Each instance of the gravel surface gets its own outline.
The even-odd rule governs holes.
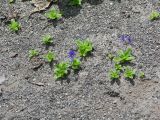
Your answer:
[[[160,20],[152,21],[154,22],[149,21],[148,17],[152,10],[156,10],[159,9],[158,0],[90,0],[86,0],[81,7],[67,7],[65,1],[62,5],[61,0],[59,4],[59,8],[63,13],[63,19],[52,24],[48,22],[44,15],[45,12],[33,14],[29,20],[27,16],[34,8],[29,1],[22,2],[21,0],[17,0],[13,7],[22,16],[17,20],[21,23],[22,29],[18,34],[11,32],[8,28],[7,24],[3,21],[0,22],[0,120],[160,120],[160,36]],[[47,49],[55,51],[57,61],[67,61],[67,54],[70,49],[75,49],[75,40],[88,38],[92,41],[94,48],[91,56],[82,61],[82,69],[76,74],[71,73],[67,78],[62,81],[55,81],[53,77],[53,71],[51,67],[41,59],[42,55],[48,51],[41,43],[42,36],[48,33],[52,35],[54,39],[54,45]],[[107,53],[114,52],[120,49],[124,49],[130,46],[131,47],[136,58],[134,66],[137,69],[145,72],[146,78],[142,80],[137,78],[132,82],[127,81],[122,78],[119,84],[117,83],[111,84],[108,73],[113,66],[109,59],[107,57]],[[33,48],[38,49],[41,53],[37,60],[38,61],[29,61],[28,55],[28,51]],[[129,34],[133,39],[132,44],[123,44],[118,38],[123,34]],[[6,3],[7,0],[1,0],[0,16],[1,15],[7,14],[9,9]],[[54,3],[51,7],[56,6]]]

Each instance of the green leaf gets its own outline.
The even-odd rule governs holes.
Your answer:
[[[114,80],[115,79],[119,79],[120,77],[120,71],[113,69],[111,70],[110,70],[109,74],[111,79]]]
[[[152,11],[149,17],[150,20],[152,21],[158,19],[160,17],[160,13],[156,11]]]
[[[122,63],[129,62],[135,59],[136,58],[132,55],[132,51],[131,48],[127,48],[129,49],[122,51],[123,50],[119,50],[117,53],[117,56],[112,60],[116,63]]]
[[[75,60],[73,60],[71,65],[72,69],[76,70],[80,68],[81,63],[79,59],[75,58],[73,59]]]
[[[62,17],[62,13],[61,15],[60,12],[55,9],[51,9],[49,12],[45,13],[45,16],[49,19],[53,20],[57,19],[57,20],[61,18]]]
[[[67,62],[60,62],[62,63],[57,64],[54,70],[54,78],[57,79],[65,77],[68,73],[69,65]]]
[[[81,5],[82,4],[82,0],[70,0],[70,5],[75,5],[76,6],[77,5]]]
[[[53,43],[52,37],[48,34],[44,36],[43,35],[42,42],[42,43],[46,45],[51,45],[49,44]]]
[[[44,58],[47,62],[51,63],[55,58],[55,54],[53,52],[49,51],[45,56],[44,54]]]
[[[136,73],[136,70],[131,68],[132,67],[127,66],[125,69],[124,73],[124,77],[129,79],[133,79]]]
[[[9,26],[10,30],[15,31],[13,32],[17,32],[21,27],[21,26],[15,19],[11,19]]]
[[[145,73],[141,71],[139,73],[139,78],[144,78],[145,77]]]
[[[84,41],[78,40],[77,39],[76,44],[78,48],[78,51],[81,57],[85,57],[88,53],[92,51],[93,49],[92,43],[88,40],[82,40]]]
[[[39,51],[34,49],[30,50],[29,51],[29,57],[30,59],[34,57],[39,55]]]

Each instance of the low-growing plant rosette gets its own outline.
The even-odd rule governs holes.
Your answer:
[[[76,43],[80,57],[86,57],[90,52],[91,54],[91,52],[93,49],[92,43],[87,39],[85,40],[77,40]]]
[[[124,73],[124,77],[127,79],[134,79],[134,78],[136,74],[136,70],[129,66],[125,67]]]
[[[42,40],[42,44],[49,45],[53,43],[53,39],[51,35],[47,34],[43,36]]]
[[[152,21],[156,20],[160,18],[160,13],[157,11],[152,11],[149,17],[150,20]]]
[[[35,49],[31,49],[33,50],[29,50],[29,57],[31,60],[34,56],[35,57],[39,55],[39,51]]]
[[[51,51],[48,52],[48,53],[43,56],[45,60],[49,63],[53,62],[55,59],[55,54]]]
[[[21,28],[20,22],[19,24],[15,19],[11,19],[9,26],[10,30],[16,32],[18,32]]]
[[[69,3],[71,5],[76,6],[80,6],[82,4],[82,0],[70,0]]]
[[[54,73],[54,77],[56,80],[62,78],[63,78],[68,74],[69,66],[70,66],[68,62],[62,62],[60,63],[55,66]]]
[[[117,56],[113,58],[113,60],[115,63],[119,63],[123,64],[124,63],[129,62],[135,59],[136,58],[132,55],[132,51],[131,48],[126,49],[128,50],[120,50],[117,52]]]
[[[62,14],[57,10],[54,8],[51,9],[51,10],[46,13],[45,14],[46,17],[51,20],[58,20],[62,18]]]
[[[116,80],[120,79],[120,71],[115,69],[111,69],[109,72],[110,79],[112,80]]]

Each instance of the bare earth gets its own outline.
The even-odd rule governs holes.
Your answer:
[[[81,7],[68,7],[62,2],[59,3],[59,8],[63,13],[63,19],[52,24],[49,23],[44,15],[45,12],[33,14],[29,20],[27,16],[34,8],[29,1],[22,2],[21,0],[16,0],[15,4],[13,4],[14,9],[22,16],[18,21],[22,24],[22,30],[17,34],[10,31],[4,21],[0,21],[0,74],[1,80],[5,75],[5,80],[1,86],[0,84],[0,120],[160,120],[160,20],[150,22],[148,17],[152,10],[157,10],[159,7],[156,0],[121,0],[121,3],[117,0],[107,0],[94,2],[98,0],[86,0]],[[48,48],[57,54],[56,58],[59,62],[67,59],[67,53],[71,48],[75,49],[75,40],[89,38],[93,43],[94,48],[93,55],[88,57],[82,61],[82,68],[76,76],[72,72],[69,76],[61,82],[59,81],[55,81],[53,77],[53,71],[48,64],[45,63],[37,69],[33,69],[42,62],[41,55],[48,51],[41,43],[41,37],[47,33],[52,35],[54,39],[54,45]],[[146,78],[143,80],[136,78],[132,84],[122,78],[119,85],[115,84],[112,85],[107,72],[112,68],[112,64],[108,58],[106,58],[107,53],[114,52],[119,49],[124,49],[129,46],[132,47],[136,59],[134,67],[145,72]],[[41,54],[37,62],[30,62],[28,56],[28,51],[33,48],[40,50]],[[129,34],[134,38],[132,45],[125,45],[118,39],[121,34]],[[1,0],[0,15],[8,12],[8,8],[6,2],[8,0]],[[53,4],[51,7],[55,6],[58,7],[57,4]]]

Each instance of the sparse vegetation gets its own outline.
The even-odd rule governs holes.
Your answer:
[[[135,59],[136,58],[132,55],[132,51],[131,48],[127,48],[129,49],[122,51],[124,50],[120,50],[117,52],[117,56],[115,57],[113,58],[115,59],[113,59],[115,63],[122,63],[129,62]]]
[[[54,8],[51,9],[51,10],[46,13],[45,12],[45,16],[49,19],[54,20],[60,20],[58,19],[62,18],[62,14],[57,10]]]
[[[42,43],[46,45],[49,45],[53,43],[53,39],[52,41],[53,37],[52,39],[51,35],[47,34],[48,35],[44,35],[42,39]]]
[[[132,68],[129,66],[127,66],[126,68],[125,66],[124,77],[128,79],[133,79],[134,78],[136,74],[136,70]]]
[[[29,57],[30,59],[34,57],[39,55],[39,51],[34,49],[30,50],[29,51]]]
[[[55,61],[55,54],[51,51],[49,51],[45,56],[44,54],[44,58],[47,62],[51,63],[54,59]]]
[[[82,0],[70,0],[70,5],[81,5],[82,4]]]
[[[76,44],[78,48],[79,55],[82,57],[84,57],[88,55],[88,53],[90,53],[93,49],[92,43],[88,40],[78,40],[77,39]]]
[[[19,30],[20,30],[21,26],[20,23],[18,23],[15,19],[11,19],[9,26],[10,30],[16,32]]]
[[[152,21],[158,19],[160,17],[160,13],[156,11],[152,11],[149,17],[150,20]]]
[[[80,68],[81,63],[79,59],[75,58],[74,58],[71,64],[72,69],[77,70]]]
[[[62,62],[58,64],[57,64],[54,70],[54,77],[55,79],[64,78],[68,73],[69,68],[69,64],[66,62]]]

